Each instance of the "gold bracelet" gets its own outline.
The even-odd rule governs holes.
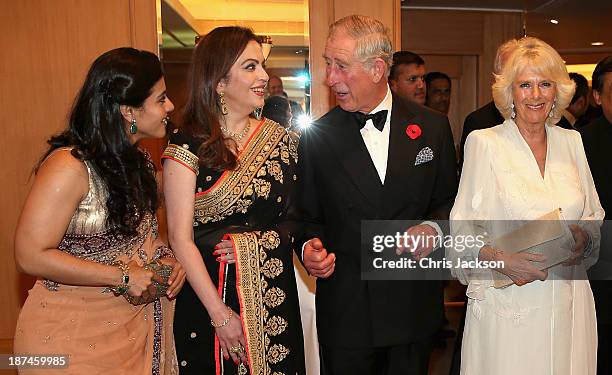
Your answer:
[[[112,264],[116,266],[122,271],[121,283],[111,288],[110,289],[114,292],[119,295],[124,295],[128,293],[129,287],[129,265],[121,261],[117,261]]]
[[[211,318],[211,325],[215,328],[220,328],[226,326],[229,322],[231,318],[233,315],[233,310],[229,307],[227,307],[229,314],[221,323],[215,323]]]

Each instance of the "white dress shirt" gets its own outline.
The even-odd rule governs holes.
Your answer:
[[[383,110],[387,110],[387,115],[384,126],[382,131],[380,131],[373,125],[373,121],[369,119],[360,131],[363,139],[380,179],[382,184],[384,184],[385,180],[388,159],[388,155],[390,132],[390,122],[392,106],[392,97],[390,89],[387,86],[387,93],[385,97],[371,113],[375,113]]]

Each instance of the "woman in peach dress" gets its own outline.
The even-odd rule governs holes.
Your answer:
[[[67,130],[49,141],[51,146],[38,166],[35,180],[24,207],[16,230],[15,249],[16,262],[20,270],[38,278],[23,307],[17,324],[14,345],[14,354],[68,355],[67,364],[60,372],[78,374],[108,373],[117,374],[165,374],[177,372],[172,330],[172,304],[168,299],[175,296],[184,282],[185,274],[170,250],[158,237],[155,213],[159,201],[153,164],[145,151],[138,148],[140,139],[164,137],[168,114],[174,107],[167,97],[160,62],[154,54],[129,48],[119,48],[101,55],[92,65],[72,110]],[[22,371],[48,374],[51,370],[39,368]],[[159,270],[165,270],[166,283]]]

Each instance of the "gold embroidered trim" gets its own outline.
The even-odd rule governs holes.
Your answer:
[[[174,160],[182,164],[188,168],[197,175],[199,172],[199,165],[198,163],[199,159],[196,155],[191,152],[187,150],[188,145],[181,146],[174,144],[169,144],[164,151],[161,157],[163,160],[164,158]]]
[[[268,173],[281,183],[283,183],[283,172],[280,163],[276,160],[269,160],[265,163]]]
[[[265,305],[269,308],[273,308],[278,306],[284,302],[286,296],[283,290],[279,288],[275,287],[272,288],[268,290],[267,290],[264,296],[264,301]]]
[[[251,232],[230,234],[235,248],[236,259],[237,287],[242,309],[241,313],[248,351],[249,363],[252,375],[265,375],[270,373],[270,363],[275,364],[283,360],[289,353],[289,349],[279,344],[271,343],[270,337],[278,336],[287,329],[288,323],[284,318],[277,316],[270,316],[269,309],[281,305],[286,299],[286,293],[276,285],[268,289],[268,281],[275,278],[283,272],[283,265],[280,259],[268,258],[267,252],[278,248],[280,244],[280,235],[275,231],[271,230],[264,232]]]
[[[262,375],[266,374],[266,359],[264,343],[262,339],[264,335],[263,298],[263,292],[262,279],[260,275],[258,253],[260,251],[257,238],[255,232],[246,232],[248,233],[233,234],[231,235],[236,251],[236,264],[237,268],[236,272],[239,277],[237,281],[238,292],[242,307],[241,315],[244,321],[243,325],[247,344],[249,364],[252,375]]]
[[[297,154],[297,145],[293,145],[294,140],[286,129],[267,118],[240,157],[237,169],[225,172],[219,181],[207,192],[196,195],[194,216],[197,221],[204,223],[219,221],[237,212],[246,213],[252,202],[251,197],[254,193],[261,198],[268,199],[271,187],[269,181],[259,178],[267,175],[266,163],[274,152],[282,154],[284,149],[287,155],[287,165],[291,154],[291,150],[295,149]],[[275,167],[271,165],[270,170],[276,171]],[[284,145],[283,140],[290,143]],[[280,175],[273,177],[278,180]]]
[[[268,353],[268,361],[274,364],[276,364],[280,362],[284,359],[286,358],[289,353],[289,349],[284,346],[280,344],[274,344],[270,349]]]
[[[266,278],[273,279],[279,275],[283,272],[283,266],[282,261],[276,258],[271,258],[271,259],[265,262],[263,268],[262,267],[262,272]]]
[[[288,326],[288,322],[284,319],[281,317],[277,316],[273,316],[273,317],[269,319],[266,325],[266,333],[270,336],[277,336],[284,332],[285,330]]]
[[[259,239],[259,244],[266,249],[269,250],[277,248],[280,244],[280,238],[279,234],[275,231],[265,231],[261,236],[260,241]]]

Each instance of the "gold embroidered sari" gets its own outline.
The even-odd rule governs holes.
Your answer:
[[[238,368],[233,362],[224,360],[207,313],[188,283],[178,297],[175,324],[175,336],[181,373],[215,374],[246,373],[261,375],[276,374],[304,374],[303,342],[292,259],[293,243],[293,223],[291,219],[292,195],[297,178],[295,171],[297,160],[297,136],[271,120],[264,119],[248,141],[238,158],[238,166],[235,170],[218,172],[198,165],[197,150],[201,142],[178,131],[171,135],[169,144],[162,158],[175,160],[197,174],[195,191],[194,240],[200,251],[212,280],[217,283],[220,295],[227,305],[240,312],[249,364],[248,368]],[[223,238],[230,239],[234,245],[235,266],[216,262],[213,247]]]

